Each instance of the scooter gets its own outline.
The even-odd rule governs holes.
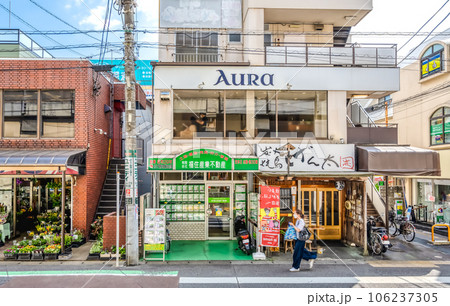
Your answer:
[[[248,255],[250,255],[252,251],[250,235],[247,229],[245,221],[245,217],[241,215],[237,215],[234,221],[234,229],[237,239],[239,248],[245,253]]]
[[[385,253],[388,249],[392,247],[392,244],[390,243],[389,236],[385,227],[376,227],[376,221],[382,218],[375,219],[373,216],[369,216],[367,223],[367,230],[368,240],[367,238],[368,246],[372,249],[373,254],[378,255]]]

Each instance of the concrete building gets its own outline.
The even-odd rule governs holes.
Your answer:
[[[372,10],[372,1],[273,1],[257,0],[160,1],[159,62],[154,64],[154,124],[153,155],[148,157],[148,171],[154,174],[154,207],[166,207],[172,237],[176,240],[234,239],[233,220],[236,215],[244,215],[252,225],[258,222],[258,194],[262,185],[280,186],[282,229],[286,228],[294,209],[301,208],[310,227],[323,227],[318,233],[319,238],[351,241],[363,246],[365,217],[370,210],[365,200],[369,185],[368,179],[373,173],[370,165],[364,171],[359,171],[355,144],[393,143],[382,139],[383,128],[377,141],[372,141],[366,126],[350,134],[356,127],[354,123],[348,123],[347,106],[353,99],[362,96],[371,99],[378,99],[399,90],[399,70],[396,64],[396,45],[359,45],[346,43],[350,30]],[[375,208],[384,215],[384,205]]]
[[[414,205],[417,220],[432,224],[438,222],[450,223],[450,94],[450,77],[448,63],[450,56],[450,40],[440,37],[436,37],[429,40],[418,48],[416,56],[417,60],[401,69],[400,74],[400,90],[392,95],[393,123],[398,124],[398,138],[400,143],[433,150],[439,153],[441,164],[441,176],[435,176],[428,178],[411,177],[405,180],[406,190],[406,200],[410,205]]]

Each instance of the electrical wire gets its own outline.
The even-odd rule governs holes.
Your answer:
[[[42,6],[33,0],[28,0],[32,3],[39,8],[55,18],[78,32],[82,32],[81,30],[73,26],[64,20],[59,17]],[[95,40],[99,41],[101,40],[87,33],[82,33],[85,35]],[[42,30],[41,33],[44,33]]]
[[[0,3],[0,7],[12,15],[23,23],[25,24],[36,31],[40,32],[39,31],[39,30],[27,22],[17,15],[11,10]],[[43,35],[45,36],[50,40],[58,44],[59,45],[63,46],[62,44],[52,38],[47,35]],[[83,57],[84,55],[74,50],[70,49],[69,50]]]
[[[420,31],[421,30],[432,20],[441,9],[445,7],[450,0],[447,0],[430,18],[425,22],[413,36],[398,49],[398,51],[399,51],[411,41]],[[426,36],[428,37],[432,32],[431,32]]]

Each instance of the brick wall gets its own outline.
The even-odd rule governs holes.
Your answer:
[[[0,138],[0,148],[35,149],[87,149],[86,166],[86,175],[77,176],[73,192],[74,196],[74,208],[73,217],[74,227],[89,232],[90,225],[93,220],[106,173],[111,113],[104,114],[104,104],[110,105],[110,87],[108,81],[100,74],[87,67],[92,66],[88,60],[63,60],[29,59],[11,60],[0,60],[2,71],[0,75],[0,89],[11,90],[68,89],[75,90],[75,137],[71,139],[12,139]],[[101,86],[97,96],[93,92],[94,78]],[[97,128],[106,131],[109,135],[101,135],[93,130]]]
[[[109,249],[116,244],[116,213],[112,213],[107,215],[103,219],[103,245],[105,249]],[[124,246],[126,243],[126,216],[119,216],[119,246]]]

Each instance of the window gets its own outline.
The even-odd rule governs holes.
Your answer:
[[[74,92],[70,90],[50,90],[46,91],[41,91],[41,109],[42,137],[47,138],[71,138],[75,136],[74,117]]]
[[[431,117],[430,122],[430,131],[431,145],[450,144],[450,107],[443,107],[435,111]]]
[[[38,91],[28,91],[22,90],[20,91],[4,91],[3,98],[3,119],[4,123],[3,130],[4,128],[3,137],[22,138],[33,138],[37,137],[38,102]]]
[[[72,138],[75,134],[75,126],[74,117],[75,109],[74,90],[68,90],[14,91],[5,90],[3,94],[3,136],[14,138],[35,138],[39,137],[48,138]],[[38,104],[39,96],[40,98],[40,110]]]
[[[218,62],[218,36],[217,32],[192,31],[193,32],[176,32],[176,62]]]
[[[232,43],[240,43],[241,41],[241,34],[237,33],[233,33],[229,34],[229,42]]]
[[[444,57],[443,59],[444,51],[443,53],[444,47],[439,44],[434,44],[427,49],[423,54],[421,60],[421,78],[424,78],[439,72],[442,71],[442,64],[444,61]]]
[[[248,135],[252,137],[287,137],[296,138],[310,136],[321,138],[327,138],[327,95],[325,91],[284,91],[280,92],[270,91],[254,91],[254,98],[251,92],[248,96],[246,91],[186,91],[174,91],[174,106],[173,110],[174,138],[217,137],[244,137]]]

